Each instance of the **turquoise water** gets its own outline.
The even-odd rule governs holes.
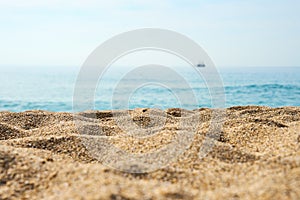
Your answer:
[[[0,77],[1,88],[0,89],[0,110],[20,111],[36,109],[55,111],[72,111],[72,107],[73,93],[79,68],[73,67],[12,67],[6,68],[2,67]],[[237,68],[218,68],[223,81],[226,98],[226,107],[238,105],[262,105],[274,107],[291,106],[300,106],[300,67],[241,67]],[[212,107],[209,92],[205,85],[203,80],[188,70],[181,71],[189,83],[198,101],[197,105],[182,105],[177,100],[170,90],[156,85],[150,85],[140,88],[133,93],[128,101],[123,102],[122,95],[128,91],[128,87],[134,86],[137,80],[131,79],[125,80],[122,86],[124,88],[114,93],[113,86],[117,82],[119,75],[113,72],[107,76],[99,86],[96,92],[95,103],[95,109],[123,109],[141,107],[158,107],[164,109],[170,107],[196,108],[201,107]],[[178,84],[177,88],[183,95],[191,88],[183,88]],[[112,108],[111,101],[112,94],[116,95],[115,98],[117,102]]]

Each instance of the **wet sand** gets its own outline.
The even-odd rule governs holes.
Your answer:
[[[175,131],[180,129],[177,122],[181,119],[183,113],[193,114],[198,112],[200,117],[198,123],[190,124],[191,128],[196,128],[192,143],[182,155],[167,166],[152,172],[132,174],[115,170],[102,164],[99,160],[95,159],[83,144],[81,136],[74,123],[74,116],[70,113],[66,113],[39,111],[29,111],[18,113],[0,111],[0,199],[138,199],[287,199],[300,199],[300,107],[273,108],[252,106],[226,108],[225,120],[218,137],[211,137],[214,141],[214,145],[210,152],[203,158],[199,158],[199,152],[209,130],[212,110],[208,109],[201,109],[190,111],[171,109],[164,111],[166,122],[158,134],[149,139],[138,141],[128,136],[114,140],[114,145],[129,153],[143,153],[156,150],[171,142]],[[103,135],[108,138],[121,136],[124,132],[116,123],[111,112],[107,111],[95,111],[77,114],[83,122],[88,124],[88,127],[101,128]],[[150,109],[137,109],[130,112],[133,120],[139,127],[155,126],[155,123],[151,125]]]

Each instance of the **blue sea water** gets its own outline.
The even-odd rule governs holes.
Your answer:
[[[0,111],[6,110],[13,111],[38,110],[61,111],[73,111],[72,105],[74,88],[79,71],[79,67],[2,67],[0,77]],[[226,107],[241,105],[261,105],[273,107],[292,106],[300,106],[300,67],[240,67],[230,68],[218,68],[220,75],[222,79],[226,98]],[[125,81],[122,86],[124,88],[115,92],[114,87],[122,75],[119,71],[112,72],[103,79],[95,93],[95,109],[107,110],[112,109],[130,109],[138,107],[158,107],[163,109],[171,107],[179,107],[191,109],[201,107],[212,107],[211,98],[209,91],[204,82],[190,70],[182,70],[181,72],[190,84],[192,88],[184,88],[179,83],[176,87],[183,95],[192,89],[198,100],[197,104],[189,105],[180,104],[170,89],[165,88],[158,85],[146,85],[137,89],[126,102],[122,102],[122,96],[128,91],[128,87],[135,86],[136,80],[132,78]],[[111,95],[116,95],[114,98],[120,101],[112,105]]]

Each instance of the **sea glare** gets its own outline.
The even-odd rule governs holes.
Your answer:
[[[16,111],[35,110],[62,111],[73,112],[73,93],[80,67],[2,67],[0,77],[0,110]],[[300,106],[300,67],[239,67],[223,67],[217,68],[222,79],[226,98],[225,107],[241,105],[257,105],[274,107],[291,106]],[[123,81],[121,87],[118,92],[114,92],[114,87],[124,75],[118,70],[112,70],[102,78],[95,93],[94,109],[100,110],[121,109],[131,109],[141,107],[154,107],[164,109],[174,107],[180,107],[188,109],[194,109],[202,107],[213,107],[210,94],[204,80],[190,70],[180,68],[179,72],[191,86],[186,88],[179,84],[174,86],[180,91],[180,95],[184,95],[192,90],[197,99],[197,103],[192,105],[182,104],[176,98],[170,89],[157,85],[147,85],[140,87],[131,94],[129,99],[125,100],[121,98],[128,91],[128,87],[137,88],[135,77]],[[112,105],[112,96],[118,102]]]

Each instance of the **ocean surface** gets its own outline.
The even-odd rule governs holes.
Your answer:
[[[73,112],[73,95],[77,77],[80,67],[1,67],[0,82],[0,110],[16,111],[35,110],[62,111]],[[94,109],[104,110],[117,109],[131,109],[139,107],[154,107],[164,109],[172,107],[180,107],[190,109],[202,107],[214,107],[212,104],[209,89],[205,84],[205,80],[194,73],[192,70],[180,69],[179,72],[184,78],[189,83],[190,87],[183,87],[181,83],[173,84],[174,88],[168,88],[158,85],[137,85],[138,81],[133,77],[123,80],[116,91],[115,87],[124,74],[117,70],[111,70],[99,83],[95,94],[94,103]],[[274,107],[291,106],[300,106],[300,67],[241,67],[227,68],[218,68],[223,84],[225,95],[225,107],[241,105],[258,105]],[[173,93],[173,90],[179,90],[180,96],[192,91],[197,99],[197,103],[183,104],[176,97]],[[129,99],[122,98],[133,88],[138,88],[131,93]],[[148,80],[150,84],[152,80]]]

